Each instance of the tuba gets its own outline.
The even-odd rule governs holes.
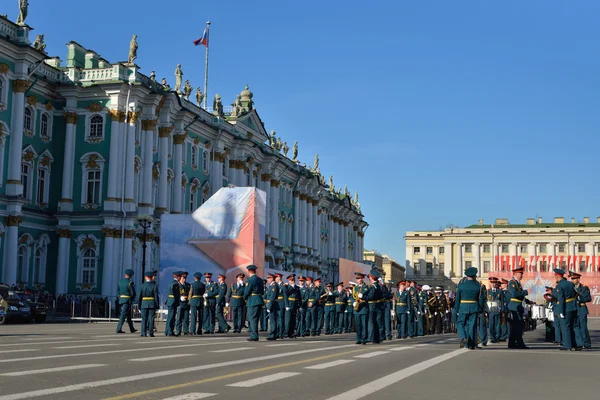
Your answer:
[[[357,286],[353,287],[352,295],[355,301],[354,308],[353,306],[354,311],[358,311],[359,308],[361,303],[365,301],[363,300],[358,297],[358,293],[355,290],[356,287],[359,287]]]

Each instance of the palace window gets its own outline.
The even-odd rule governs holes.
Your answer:
[[[490,253],[491,246],[488,244],[484,244],[483,247],[483,253]]]
[[[547,249],[547,245],[545,244],[540,244],[539,247],[539,252],[542,253],[546,253]]]
[[[192,166],[197,166],[198,164],[198,150],[197,146],[193,145],[191,147],[191,162]]]
[[[439,275],[443,275],[444,271],[444,263],[440,263],[438,264],[439,270]]]
[[[439,254],[445,254],[445,249],[444,247],[440,247],[439,250]]]
[[[205,175],[208,175],[209,173],[209,151],[205,149],[204,151],[203,149],[202,155],[203,159],[202,160],[202,169]]]
[[[86,195],[85,202],[89,204],[100,204],[100,193],[101,175],[99,170],[87,170]]]
[[[40,132],[41,137],[44,138],[48,138],[50,137],[49,130],[49,119],[48,114],[44,113],[41,117]]]
[[[100,205],[102,198],[102,189],[103,171],[105,160],[102,156],[97,153],[87,153],[81,157],[80,162],[82,165],[82,184],[81,201],[82,205],[95,207]]]
[[[465,268],[471,268],[472,266],[472,261],[465,261]]]
[[[43,205],[48,204],[49,180],[49,176],[48,169],[41,166],[38,170],[37,184],[36,203],[39,205]]]
[[[465,244],[465,253],[472,253],[472,245],[470,244]]]
[[[415,275],[420,275],[421,267],[421,266],[420,262],[417,262],[413,264],[413,270]]]
[[[31,163],[27,162],[23,162],[21,165],[21,183],[23,187],[23,194],[22,194],[25,199],[31,200],[31,183],[32,179],[31,174],[32,168]]]
[[[561,242],[558,246],[558,249],[559,253],[565,253],[566,245],[562,243]]]
[[[26,107],[24,111],[24,129],[27,130],[32,131],[33,113],[31,109],[32,108]]]
[[[90,120],[89,133],[88,137],[93,138],[101,138],[103,135],[103,131],[104,119],[102,116],[98,115],[94,115]]]
[[[27,245],[22,245],[18,247],[17,262],[17,283],[22,282],[27,283],[28,279],[28,261],[29,257]]]
[[[484,273],[486,273],[490,271],[490,261],[484,261],[483,264]]]
[[[414,247],[413,252],[414,255],[420,255],[420,247]]]
[[[585,272],[586,270],[586,261],[582,260],[581,262],[580,260],[579,267],[579,271],[581,272]]]
[[[82,256],[82,276],[81,283],[86,284],[95,284],[96,282],[97,259],[96,252],[94,249],[89,248],[84,250]]]
[[[427,262],[426,265],[426,275],[429,276],[433,275],[433,263],[429,262]]]
[[[428,255],[432,255],[433,253],[433,248],[431,247],[426,247],[426,254]]]
[[[585,244],[580,244],[582,243],[578,244],[577,245],[577,249],[578,253],[584,253],[586,252],[585,248]]]
[[[508,253],[509,251],[509,246],[506,244],[502,244],[501,247],[501,252],[504,253]]]
[[[528,252],[527,245],[525,244],[521,244],[519,248],[519,252],[522,253],[526,253]]]
[[[544,272],[548,271],[548,265],[547,261],[542,261],[540,264],[540,272]]]

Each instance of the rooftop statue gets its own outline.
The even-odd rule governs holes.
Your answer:
[[[232,110],[231,115],[232,117],[236,117],[241,116],[243,109],[241,101],[241,95],[238,94],[233,104],[232,105]]]
[[[28,0],[20,0],[19,3],[19,12],[20,10],[19,16],[16,23],[19,25],[25,25],[25,20],[28,14]]]
[[[150,78],[151,81],[156,81],[156,75],[155,71],[151,71]]]
[[[137,43],[137,36],[135,33],[132,37],[130,44],[128,59],[128,64],[133,64],[135,60],[137,57],[138,44]]]
[[[268,138],[269,142],[269,146],[273,148],[275,147],[276,143],[276,134],[274,130],[273,129],[270,133],[270,135]]]
[[[289,148],[286,141],[285,143],[284,141],[282,148],[283,153],[286,158],[288,153],[289,152]]]
[[[276,147],[275,147],[277,151],[280,151],[282,148],[282,143],[281,138],[277,138]]]
[[[335,187],[333,181],[333,174],[331,174],[329,178],[329,190],[332,195],[335,191]]]
[[[205,96],[202,92],[200,87],[198,87],[195,94],[196,99],[196,103],[198,107],[201,107],[202,101],[203,101]]]
[[[185,83],[183,93],[184,91],[184,98],[189,101],[189,98],[193,90],[192,86],[190,84],[189,80],[186,80]]]
[[[293,156],[292,161],[297,162],[298,154],[298,141],[296,141],[293,146]]]
[[[181,69],[181,64],[177,64],[177,66],[175,72],[175,76],[176,80],[175,85],[175,91],[177,94],[181,94],[181,88],[183,73]]]
[[[213,114],[218,116],[222,116],[224,115],[223,110],[223,106],[221,101],[221,97],[219,94],[215,94],[215,95],[213,103]]]
[[[167,91],[171,91],[171,87],[168,84],[166,78],[162,78],[161,85],[162,83],[163,88]]]
[[[45,53],[46,44],[44,42],[44,35],[42,34],[38,35],[36,35],[36,39],[33,45],[33,46],[35,49]]]
[[[318,171],[319,165],[319,157],[318,152],[315,156],[313,167],[313,172],[314,172]]]

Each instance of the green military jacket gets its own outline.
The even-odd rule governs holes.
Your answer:
[[[353,300],[358,302],[358,309],[353,312],[360,315],[367,315],[369,312],[369,308],[366,297],[369,290],[369,286],[365,284],[360,285],[355,285],[353,288],[353,298],[359,300]],[[363,299],[358,299],[358,294],[363,294]]]
[[[456,302],[455,302],[458,314],[471,314],[480,312],[481,297],[480,292],[481,287],[479,282],[475,280],[466,280],[458,285],[456,295]]]
[[[592,301],[591,293],[589,287],[580,283],[579,286],[575,286],[575,290],[577,294],[578,311],[578,315],[588,315],[589,311],[588,311],[587,303]]]
[[[290,309],[290,311],[294,311],[298,308],[301,301],[301,296],[299,287],[295,285],[288,285],[283,288],[285,288],[284,293],[284,306]]]
[[[508,311],[518,311],[523,312],[522,302],[528,294],[528,291],[523,289],[521,283],[515,279],[510,279],[508,287],[508,295],[509,299],[508,304]]]
[[[245,288],[244,284],[240,284],[236,283],[230,286],[228,293],[227,302],[233,307],[239,307],[243,306],[244,302],[243,297]]]
[[[133,303],[136,295],[134,284],[130,279],[124,278],[118,281],[118,288],[119,304]]]
[[[245,285],[244,296],[244,300],[246,300],[248,307],[263,306],[264,304],[263,298],[264,290],[264,285],[263,280],[255,275],[251,275]]]
[[[217,297],[219,293],[218,286],[215,282],[211,281],[210,283],[205,284],[207,296],[207,302],[209,306],[215,306],[217,302]]]
[[[408,291],[407,290],[403,290],[401,291],[397,291],[395,294],[395,310],[397,314],[405,314],[410,311],[409,304],[410,300],[410,296]]]
[[[574,284],[563,278],[557,284],[557,305],[559,309],[559,314],[566,315],[566,312],[571,311],[577,311],[576,293]]]
[[[278,311],[280,310],[279,306],[279,302],[277,300],[279,293],[280,289],[278,283],[274,283],[267,287],[266,299],[264,300],[265,304],[267,310],[271,312]]]
[[[192,297],[190,301],[190,307],[204,307],[204,302],[203,296],[206,289],[204,283],[198,280],[191,283]]]
[[[153,281],[147,281],[142,284],[140,289],[139,298],[138,304],[140,309],[158,309],[159,307],[158,285]]]
[[[180,298],[179,283],[176,279],[169,285],[166,305],[169,307],[178,307],[180,302]]]
[[[216,297],[217,303],[220,306],[225,306],[227,298],[227,293],[228,289],[227,284],[223,282],[218,284],[218,293]]]
[[[335,296],[335,311],[339,313],[339,312],[343,312],[346,310],[347,298],[345,291],[338,291],[334,292]]]
[[[189,303],[189,293],[191,289],[191,285],[187,282],[183,284],[179,283],[179,288],[180,302],[179,307],[183,309],[185,309],[189,308],[190,304]],[[184,300],[181,299],[183,296]]]

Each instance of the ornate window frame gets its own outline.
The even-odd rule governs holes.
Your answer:
[[[51,176],[51,165],[54,161],[52,155],[49,150],[45,150],[38,158],[38,164],[36,180],[36,204],[41,208],[46,208],[49,203],[49,199]],[[40,193],[39,195],[40,185],[40,171],[44,171],[46,176],[45,177],[45,183],[43,189],[42,197],[40,200]]]
[[[208,180],[202,185],[201,198],[201,205],[205,203],[207,201],[211,194],[211,187],[209,182]]]
[[[201,185],[201,182],[197,179],[199,178],[193,178],[190,185],[190,195],[188,204],[190,213],[193,213],[198,207],[198,192]]]
[[[106,161],[99,153],[93,152],[88,152],[81,157],[79,161],[81,163],[82,175],[81,198],[80,200],[81,206],[87,209],[97,209],[101,204],[103,199],[103,195],[102,191],[103,187],[104,171],[104,166]],[[99,179],[99,184],[98,203],[88,203],[87,199],[88,173],[94,171],[99,171],[100,174]]]
[[[98,283],[98,278],[100,255],[100,248],[101,240],[92,234],[78,236],[75,240],[77,247],[77,289],[84,291],[91,291],[97,287]],[[93,274],[93,282],[83,282],[85,262],[87,261],[94,263]],[[86,270],[92,270],[92,268],[88,268]]]
[[[108,115],[106,111],[100,111],[96,112],[86,112],[79,114],[85,116],[85,142],[92,144],[97,144],[103,142],[106,138],[107,115]],[[102,125],[101,136],[91,136],[91,127],[92,119],[97,116],[102,117]]]
[[[35,285],[45,285],[46,280],[47,260],[48,245],[51,243],[49,236],[47,234],[43,234],[36,240],[33,246],[33,277],[32,283]],[[40,260],[39,271],[36,270],[38,266],[36,263],[38,255],[38,252],[40,252]]]
[[[40,120],[40,136],[41,140],[45,143],[49,143],[52,139],[53,125],[53,114],[50,112],[45,111],[41,113]],[[46,125],[46,135],[44,135],[43,130],[44,123],[43,122],[43,118],[45,117],[47,118]]]
[[[143,180],[141,178],[141,172],[143,169],[143,163],[140,157],[136,155],[134,158],[134,203],[138,206],[140,197],[143,190],[142,185]]]
[[[17,272],[16,276],[17,282],[14,283],[20,283],[22,282],[28,285],[30,277],[29,273],[29,269],[31,264],[32,246],[34,242],[33,237],[29,233],[25,233],[20,236],[18,243],[17,252],[17,267],[16,265]],[[21,256],[21,251],[24,251],[24,258],[22,267],[23,269],[19,272],[19,260]]]
[[[6,74],[4,74],[0,73],[0,112],[2,112],[6,110],[7,109],[8,101],[9,85],[9,81]]]
[[[34,168],[35,160],[39,157],[33,146],[29,145],[22,151],[21,172],[21,183],[23,186],[24,198],[28,200],[28,202],[32,202],[34,198],[33,195],[33,186]],[[27,183],[23,185],[23,166],[27,166],[28,169],[27,174]]]
[[[188,183],[190,182],[185,173],[182,173],[181,179],[180,184],[181,182],[181,193],[182,191],[181,198],[181,212],[184,213],[187,208],[185,207],[186,203],[186,199],[187,189]]]
[[[4,162],[6,146],[6,138],[10,136],[10,131],[7,124],[0,120],[0,177],[4,177]],[[4,180],[0,178],[0,187],[4,186]],[[0,74],[0,79],[2,76]]]
[[[24,110],[23,121],[23,133],[26,137],[30,138],[34,137],[36,116],[36,111],[34,107],[27,105]],[[30,115],[27,115],[27,111],[29,111]],[[26,123],[29,119],[29,124]]]
[[[205,148],[205,149],[202,150],[202,170],[204,174],[204,175],[208,176],[209,175],[210,167],[210,154],[209,150]]]
[[[167,209],[170,213],[171,212],[173,204],[174,195],[173,186],[174,174],[173,170],[169,168],[167,171]]]
[[[196,171],[198,170],[199,158],[199,149],[197,145],[193,144],[192,143],[190,150],[190,162],[192,170]]]

